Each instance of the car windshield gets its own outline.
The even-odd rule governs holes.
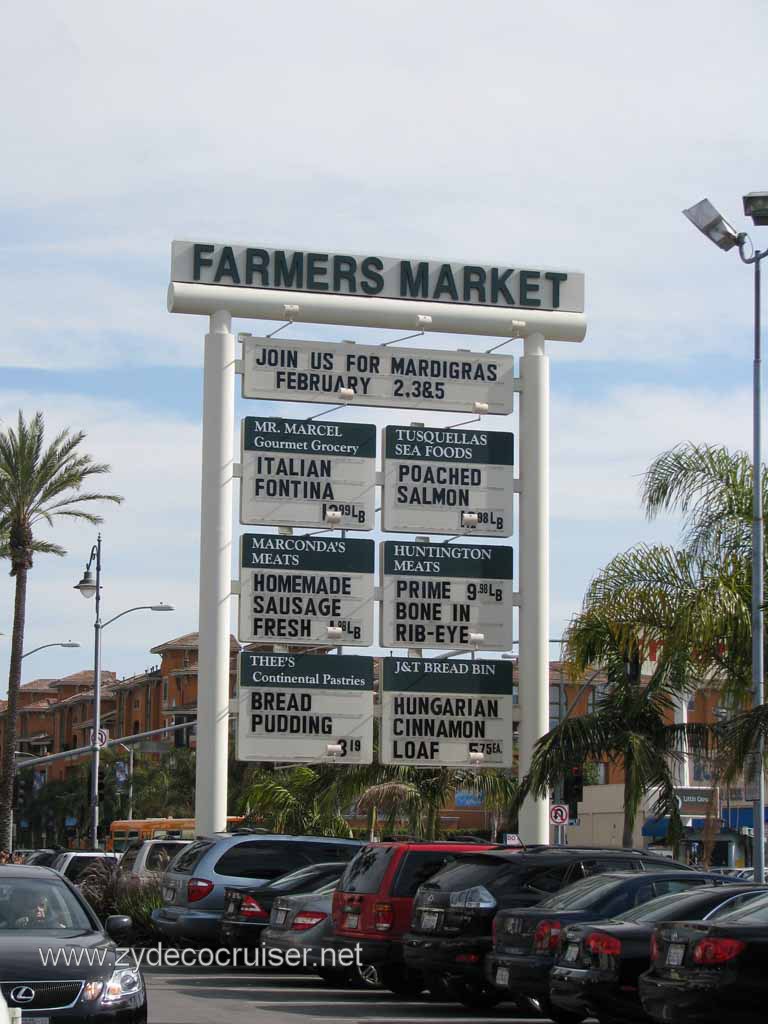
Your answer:
[[[574,910],[591,908],[606,897],[613,893],[615,889],[624,884],[625,879],[615,879],[609,880],[600,874],[578,881],[557,893],[539,902],[536,906],[536,910]]]
[[[768,922],[768,893],[749,901],[746,905],[729,912],[717,916],[717,925],[732,923],[751,924],[760,924]]]
[[[0,886],[0,938],[4,932],[13,931],[52,930],[71,929],[93,931],[94,927],[78,899],[65,884],[46,879],[14,878],[4,877]]]
[[[341,875],[344,865],[340,863],[337,864],[312,865],[287,874],[269,883],[268,889],[275,891],[295,890],[304,884],[311,884],[323,879],[332,874]]]
[[[697,886],[694,891],[670,893],[657,897],[638,906],[621,913],[615,920],[626,922],[638,922],[649,923],[673,919],[684,920],[687,913],[696,913],[703,900],[706,908],[706,897],[714,898],[718,895],[712,891],[714,887],[704,886]]]
[[[507,859],[498,857],[484,857],[480,855],[469,855],[467,856],[458,856],[456,860],[439,871],[428,881],[421,886],[425,889],[437,889],[443,891],[459,891],[477,885],[492,886],[502,875],[506,876],[510,865]]]

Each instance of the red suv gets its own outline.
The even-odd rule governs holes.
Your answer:
[[[413,994],[425,987],[425,979],[420,972],[406,969],[403,962],[402,936],[409,929],[413,902],[417,889],[454,858],[454,854],[494,848],[491,844],[445,842],[388,842],[367,844],[348,864],[333,895],[334,948],[359,948],[362,963],[376,966],[383,985],[399,995]]]

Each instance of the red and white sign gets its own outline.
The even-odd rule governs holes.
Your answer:
[[[568,805],[561,805],[555,804],[550,807],[549,818],[551,824],[557,826],[563,826],[568,824],[570,815]]]

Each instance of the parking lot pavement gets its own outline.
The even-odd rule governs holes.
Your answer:
[[[149,1024],[246,1024],[309,1024],[315,1022],[362,1024],[488,1024],[502,1020],[529,1024],[542,1024],[541,1018],[515,1017],[512,1006],[507,1004],[491,1011],[474,1012],[457,1005],[398,997],[379,990],[342,990],[327,988],[317,977],[247,971],[198,970],[193,971],[145,969],[149,1003]]]

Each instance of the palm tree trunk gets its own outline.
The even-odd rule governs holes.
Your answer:
[[[18,698],[21,679],[21,664],[23,649],[26,601],[27,574],[28,570],[25,564],[16,564],[15,569],[15,599],[7,700],[5,740],[0,771],[0,849],[11,850],[14,777],[14,753],[16,745],[18,704]]]
[[[633,772],[631,760],[625,756],[624,769],[624,815],[622,844],[623,848],[633,848],[634,814],[632,811],[633,803],[632,796],[633,780],[632,776]]]

